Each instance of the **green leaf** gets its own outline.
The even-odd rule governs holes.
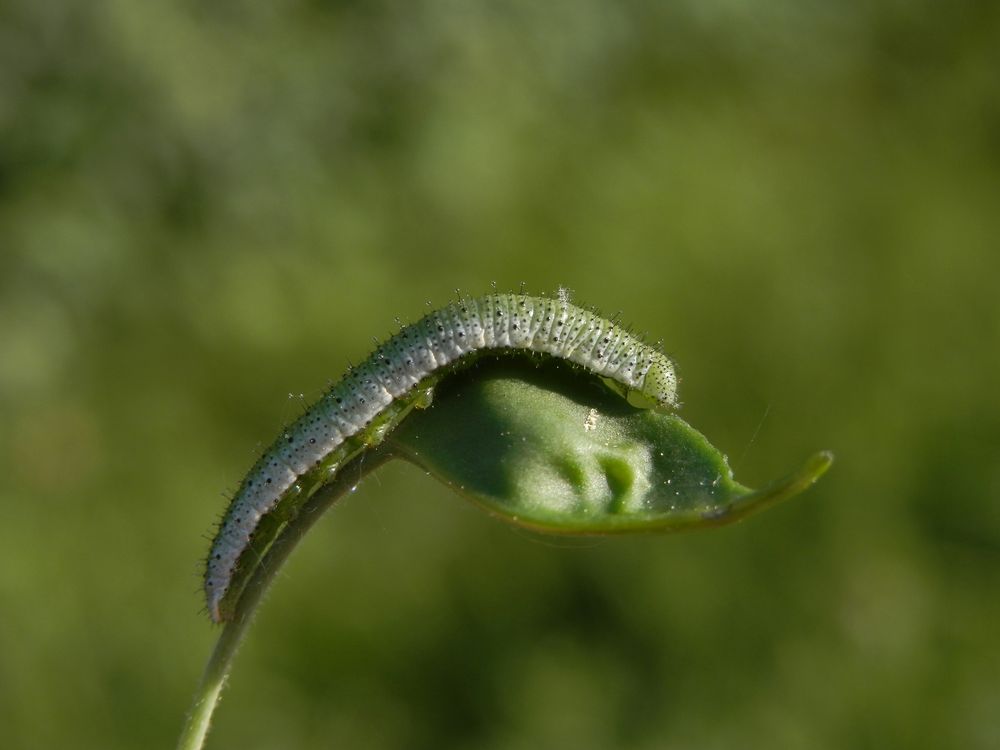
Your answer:
[[[407,419],[390,438],[394,451],[428,471],[492,513],[511,522],[551,533],[596,534],[679,530],[731,522],[794,495],[811,485],[829,466],[832,458],[827,452],[815,455],[800,471],[756,493],[734,481],[725,458],[700,434],[676,415],[635,408],[595,380],[565,365],[551,364],[532,368],[516,362],[490,364],[441,385],[435,397],[434,407]]]

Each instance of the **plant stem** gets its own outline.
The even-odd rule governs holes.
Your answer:
[[[250,579],[235,608],[233,619],[226,622],[206,667],[177,746],[179,750],[202,750],[207,736],[212,717],[237,651],[263,595],[276,574],[303,536],[331,505],[353,489],[366,475],[394,457],[389,447],[384,444],[363,454],[342,468],[331,482],[320,489],[304,504],[296,517],[290,521],[275,540]]]

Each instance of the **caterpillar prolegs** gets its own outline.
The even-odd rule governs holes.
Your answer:
[[[642,341],[617,323],[594,312],[571,304],[562,292],[556,297],[502,294],[460,299],[404,328],[382,344],[359,366],[350,369],[344,377],[281,434],[246,475],[224,516],[210,549],[204,583],[209,614],[215,623],[229,619],[244,582],[237,580],[241,561],[262,523],[286,504],[307,496],[335,474],[337,468],[368,446],[380,441],[441,379],[485,355],[532,353],[566,360],[619,385],[625,392],[636,392],[664,409],[677,407],[677,379],[672,361],[657,348]]]

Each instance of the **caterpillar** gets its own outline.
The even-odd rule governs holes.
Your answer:
[[[256,535],[275,534],[283,513],[293,513],[295,508],[332,477],[341,466],[370,446],[377,445],[413,407],[427,406],[437,381],[485,355],[535,353],[570,361],[616,385],[625,394],[635,392],[664,410],[677,407],[677,379],[672,361],[657,348],[646,343],[614,321],[570,303],[564,289],[555,297],[514,294],[494,294],[457,300],[404,328],[377,347],[360,366],[350,368],[343,378],[287,428],[263,454],[243,480],[222,519],[207,558],[204,587],[209,615],[216,624],[232,618],[234,606],[246,582],[239,573]]]

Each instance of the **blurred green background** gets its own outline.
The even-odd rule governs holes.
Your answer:
[[[1000,308],[996,286],[1000,267],[1000,6],[994,3],[486,2],[4,2],[0,9],[0,743],[4,748],[172,746],[216,632],[201,611],[200,565],[215,518],[264,443],[395,325],[464,290],[573,288],[575,300],[600,306],[664,341],[680,365],[685,418],[730,456],[738,480],[757,487],[823,447],[837,453],[834,469],[805,497],[733,528],[687,535],[570,542],[529,535],[489,518],[409,466],[388,466],[319,524],[279,579],[239,658],[209,746],[252,748],[1000,748]]]

